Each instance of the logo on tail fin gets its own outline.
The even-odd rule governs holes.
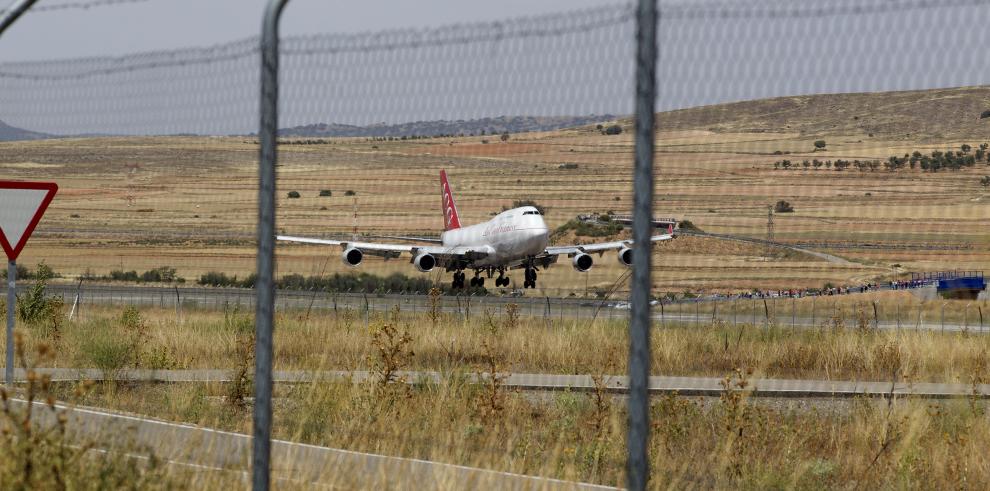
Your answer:
[[[440,175],[441,179],[442,207],[444,215],[444,224],[445,230],[452,230],[460,227],[456,206],[452,195],[445,171],[441,170]]]

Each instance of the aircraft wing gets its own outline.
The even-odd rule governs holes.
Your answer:
[[[622,240],[618,241],[578,245],[552,246],[546,248],[546,253],[550,255],[571,255],[581,253],[589,253],[602,252],[608,250],[622,249],[624,247],[631,247],[633,244],[633,240]],[[659,242],[673,239],[674,235],[670,233],[651,237],[651,242]]]
[[[424,253],[428,253],[444,261],[455,259],[462,259],[470,261],[481,259],[494,252],[488,247],[446,247],[435,245],[392,244],[357,241],[334,240],[278,235],[276,239],[282,241],[322,245],[339,246],[344,249],[353,248],[359,249],[363,253],[389,258],[399,257],[403,253],[408,253],[414,256]]]

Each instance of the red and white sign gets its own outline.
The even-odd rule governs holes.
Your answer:
[[[0,242],[9,260],[14,262],[21,251],[57,192],[58,188],[57,183],[39,182],[11,181],[0,180]]]

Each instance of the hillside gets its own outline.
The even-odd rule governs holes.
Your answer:
[[[981,114],[990,108],[990,86],[929,90],[869,93],[832,94],[775,98],[706,106],[660,113],[658,117],[658,126],[663,130],[703,129],[719,132],[796,132],[804,135],[859,134],[892,139],[907,139],[917,141],[951,139],[985,140],[990,132],[990,118],[981,119]]]
[[[464,135],[480,135],[483,130],[487,134],[516,133],[538,131],[548,131],[578,126],[591,125],[614,119],[613,115],[559,116],[555,117],[505,116],[468,120],[449,121],[445,120],[431,121],[422,121],[394,124],[379,124],[363,126],[329,123],[322,123],[279,129],[280,136],[311,137],[392,137],[415,136]]]
[[[17,128],[0,121],[0,141],[36,140],[37,139],[51,138],[51,135]]]

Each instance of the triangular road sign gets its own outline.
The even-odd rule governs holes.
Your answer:
[[[58,188],[57,183],[14,181],[0,180],[0,241],[9,261],[15,261],[57,192]]]

